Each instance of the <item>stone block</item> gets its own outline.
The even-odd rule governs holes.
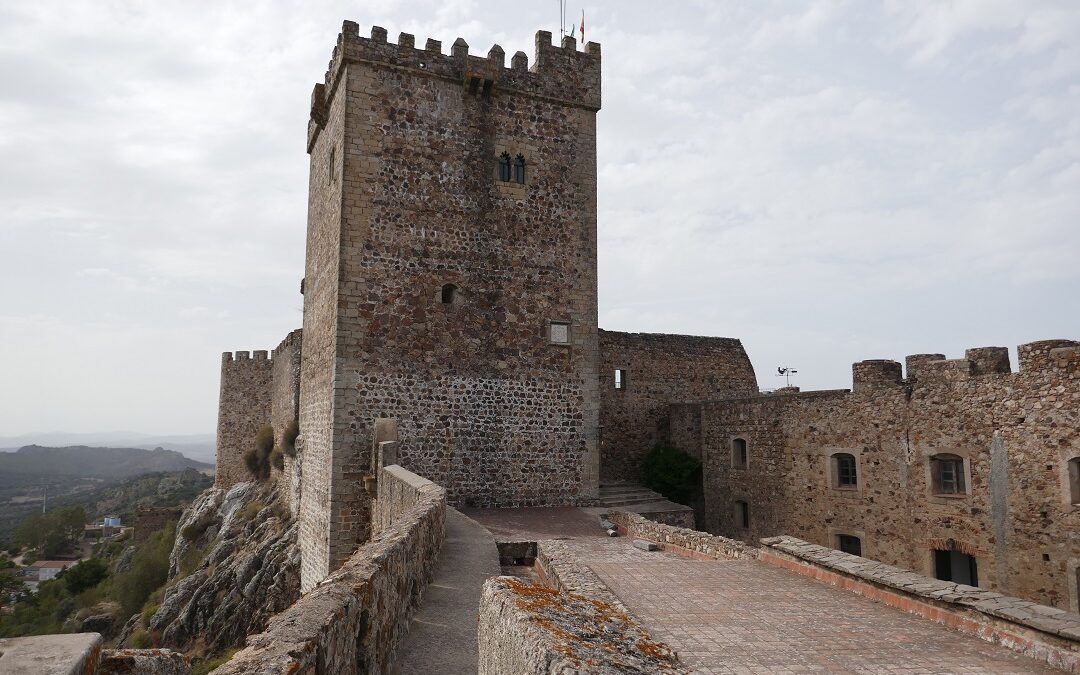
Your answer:
[[[645,551],[655,551],[659,549],[656,543],[644,540],[638,539],[633,540],[633,546],[638,549]]]
[[[80,633],[78,634],[60,634],[4,639],[0,639],[0,673],[7,675],[77,675],[96,672],[102,641],[101,635],[97,633]]]

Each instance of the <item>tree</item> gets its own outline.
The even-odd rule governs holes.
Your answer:
[[[72,567],[62,573],[62,577],[69,593],[73,596],[95,586],[108,576],[108,565],[105,560],[98,558],[91,558]]]

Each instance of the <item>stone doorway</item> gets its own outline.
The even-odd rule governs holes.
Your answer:
[[[947,550],[934,550],[934,559],[935,575],[937,579],[978,587],[977,562],[974,556],[957,551]]]

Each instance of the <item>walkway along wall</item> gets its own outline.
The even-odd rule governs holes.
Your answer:
[[[899,362],[865,361],[853,365],[853,390],[764,395],[672,406],[673,435],[686,445],[698,445],[704,457],[708,531],[749,541],[784,533],[827,546],[840,547],[840,535],[857,538],[863,556],[935,576],[935,549],[974,557],[978,586],[1061,608],[1077,609],[1080,559],[1080,502],[1070,470],[1080,453],[1080,344],[1058,339],[1019,346],[1020,371],[1012,374],[1005,348],[969,349],[964,359],[947,360],[941,355],[916,355],[907,358],[907,379],[903,379]],[[857,480],[852,484],[840,484],[838,454],[852,457]],[[953,462],[957,475],[946,486],[939,483],[942,458]],[[745,440],[748,459],[744,466],[735,445]]]

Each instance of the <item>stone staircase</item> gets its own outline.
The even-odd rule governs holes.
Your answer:
[[[663,496],[637,483],[624,481],[601,483],[599,490],[600,505],[604,507],[626,507],[667,501]]]

